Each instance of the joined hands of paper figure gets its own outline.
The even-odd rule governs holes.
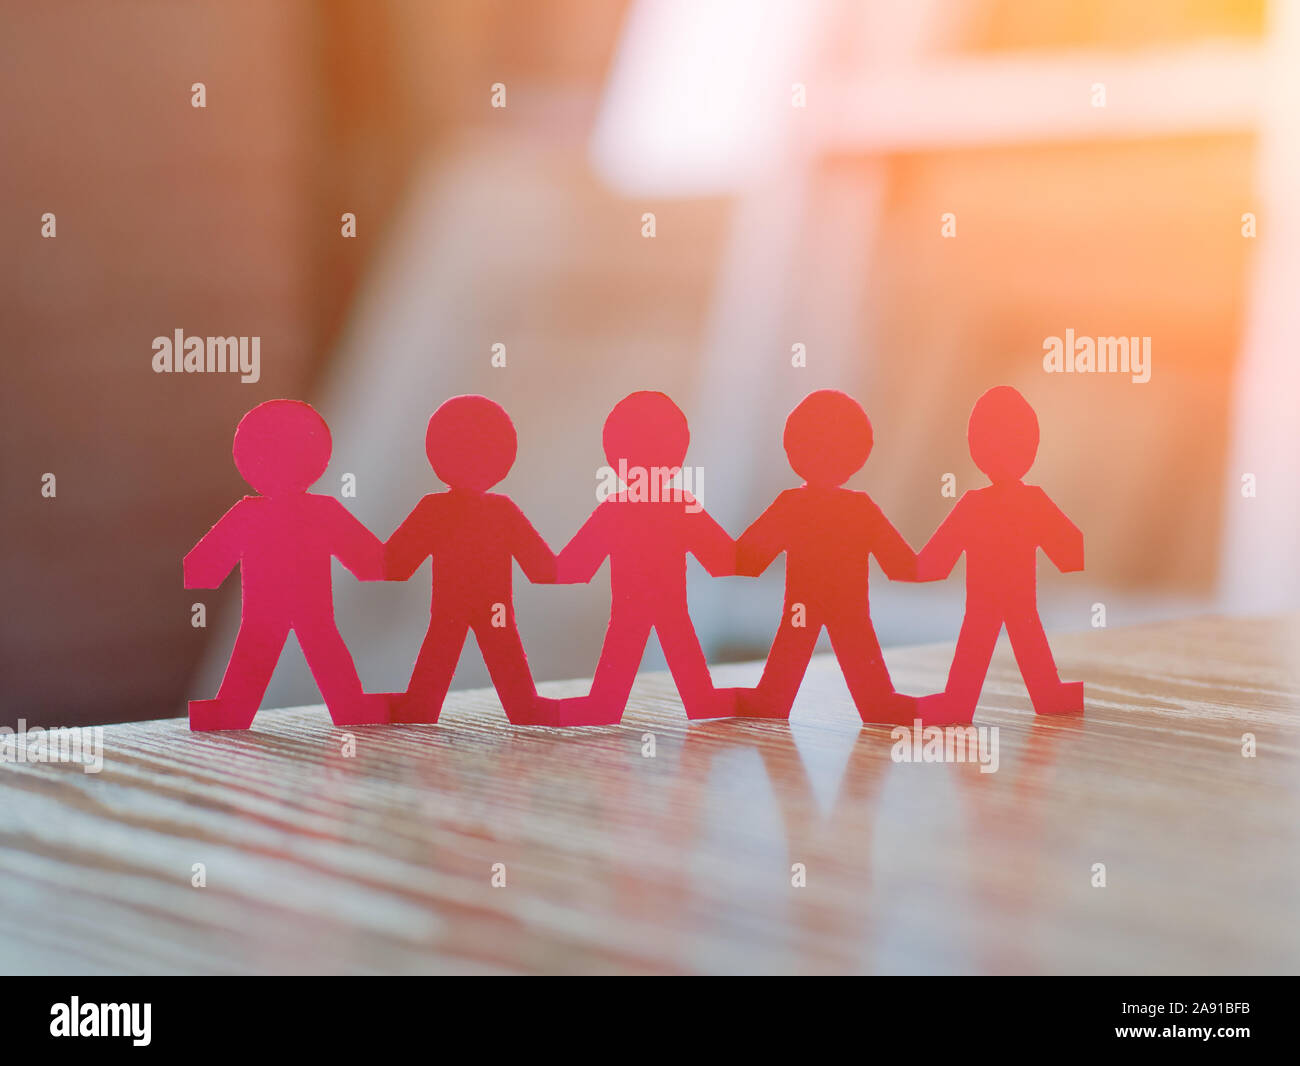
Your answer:
[[[636,392],[618,403],[604,422],[603,445],[607,461],[625,479],[556,555],[509,497],[488,491],[509,473],[517,454],[517,434],[505,410],[483,396],[454,396],[431,415],[426,435],[427,460],[448,489],[424,496],[384,545],[333,498],[306,491],[329,465],[329,428],[307,403],[269,400],[243,416],[232,449],[238,471],[259,494],[237,502],[184,558],[186,588],[216,588],[238,563],[244,604],[240,628],[217,698],[189,703],[192,730],[248,729],[291,629],[296,633],[333,721],[339,725],[436,722],[468,632],[473,631],[505,712],[515,725],[583,726],[619,723],[652,629],[656,631],[688,718],[788,717],[821,630],[825,628],[863,723],[942,725],[971,722],[1000,629],[1005,626],[1037,714],[1083,711],[1083,684],[1061,682],[1036,609],[1036,560],[1039,547],[1063,572],[1083,569],[1083,536],[1040,488],[1022,482],[1037,453],[1037,416],[1018,391],[1002,385],[977,401],[967,430],[971,456],[992,484],[965,493],[922,551],[916,554],[867,494],[842,487],[867,461],[873,444],[872,425],[857,401],[833,389],[811,393],[786,421],[784,444],[791,467],[805,483],[783,492],[735,542],[677,482],[690,440],[686,416],[661,392]],[[895,692],[870,618],[868,558],[874,554],[888,578],[900,581],[942,580],[964,552],[967,557],[967,609],[945,691],[920,698]],[[535,583],[588,583],[608,557],[611,570],[610,620],[589,695],[562,699],[539,697],[516,625],[513,602],[513,562]],[[365,693],[334,620],[330,562],[334,556],[361,580],[406,580],[431,556],[432,594],[429,627],[405,693]],[[783,552],[787,557],[784,610],[760,680],[754,689],[716,689],[687,608],[686,557],[692,553],[712,576],[758,576]]]

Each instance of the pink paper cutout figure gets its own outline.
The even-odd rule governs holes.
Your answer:
[[[303,402],[281,399],[264,402],[245,414],[237,428],[231,453],[242,476],[260,495],[244,497],[227,512],[183,559],[186,588],[217,588],[237,563],[241,568],[242,614],[238,635],[216,698],[189,702],[191,730],[249,729],[291,629],[295,632],[333,721],[339,725],[375,724],[388,721],[387,698],[378,694],[364,694],[352,659],[334,621],[330,557],[336,557],[361,580],[379,580],[383,576],[381,543],[335,498],[306,491],[327,469],[332,446],[327,424],[312,407]]]
[[[558,558],[558,580],[567,583],[588,583],[607,557],[611,560],[611,616],[589,696],[542,702],[550,711],[548,723],[559,726],[612,724],[620,721],[652,627],[656,631],[688,718],[724,717],[734,712],[734,697],[714,688],[703,651],[688,613],[686,580],[687,554],[693,554],[713,577],[735,574],[735,542],[688,491],[670,484],[678,475],[689,444],[688,420],[667,395],[659,392],[640,391],[621,399],[605,420],[602,438],[605,455],[624,487],[599,504]]]
[[[865,463],[873,447],[873,428],[861,405],[841,391],[823,390],[810,394],[796,406],[786,421],[783,442],[791,467],[806,483],[783,492],[737,540],[738,573],[758,577],[782,551],[786,554],[786,584],[782,619],[757,688],[739,691],[739,715],[787,718],[824,626],[863,722],[912,722],[917,701],[894,690],[871,619],[868,593],[869,557],[872,553],[892,580],[915,580],[916,554],[867,493],[841,487]]]
[[[385,545],[385,572],[390,580],[407,580],[427,557],[432,557],[431,621],[405,693],[390,696],[395,722],[437,722],[468,632],[472,629],[503,707],[512,724],[537,724],[540,704],[515,621],[513,598],[513,560],[517,559],[532,582],[555,582],[556,559],[552,551],[510,497],[486,491],[508,474],[518,453],[515,427],[503,407],[480,395],[463,395],[446,400],[429,418],[425,449],[431,466],[450,490],[424,496]]]
[[[966,553],[967,608],[945,692],[922,698],[918,715],[926,725],[965,723],[972,719],[998,637],[1004,624],[1036,713],[1040,715],[1083,711],[1083,683],[1062,683],[1037,611],[1036,590],[1037,551],[1040,547],[1062,572],[1080,571],[1084,568],[1083,533],[1061,512],[1041,488],[1021,481],[1036,457],[1040,430],[1034,410],[1019,392],[1006,385],[985,391],[973,408],[967,432],[971,457],[993,484],[964,494],[918,556],[918,579],[935,580],[948,576],[962,552]]]

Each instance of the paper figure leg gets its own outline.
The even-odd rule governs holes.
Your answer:
[[[993,611],[980,611],[968,607],[959,636],[945,691],[938,703],[933,696],[922,700],[919,714],[925,725],[957,724],[971,722],[1002,625],[1001,615]]]
[[[791,624],[789,607],[777,632],[770,650],[758,685],[752,690],[738,689],[736,714],[747,717],[788,718],[816,644],[821,627],[820,622],[798,627]]]
[[[659,620],[655,626],[668,665],[688,718],[695,719],[727,717],[735,714],[737,700],[730,690],[715,690],[705,657],[689,615],[684,612],[679,616]]]
[[[595,672],[590,692],[588,696],[557,699],[538,697],[538,714],[546,724],[557,726],[616,725],[621,719],[653,624],[648,616],[640,616],[625,621],[622,616],[612,615]]]
[[[251,622],[245,618],[241,625],[216,699],[189,702],[190,728],[194,731],[248,729],[251,725],[287,639],[290,628],[288,624]]]
[[[536,688],[517,629],[511,624],[502,628],[487,625],[475,627],[475,634],[488,671],[508,719],[514,724],[543,724],[543,717],[539,712]]]
[[[916,715],[917,700],[895,692],[877,636],[868,616],[864,615],[828,626],[830,640],[851,695],[864,723],[896,723],[911,724]]]
[[[468,624],[457,619],[434,615],[416,660],[406,692],[389,697],[392,707],[392,721],[402,723],[435,723],[438,719],[468,632]]]
[[[1009,639],[1036,713],[1041,715],[1079,712],[1083,711],[1083,686],[1081,682],[1062,683],[1048,642],[1036,611],[1030,610],[1008,615],[1006,622]]]
[[[331,620],[317,625],[295,627],[302,650],[334,723],[340,725],[382,724],[390,722],[388,698],[384,695],[363,693],[354,662],[339,631]]]

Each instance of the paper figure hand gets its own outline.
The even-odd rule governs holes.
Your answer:
[[[606,509],[617,505],[607,501],[600,504],[570,541],[556,556],[555,573],[555,584],[584,584],[589,583],[608,555],[610,540],[606,527],[612,514]]]
[[[901,582],[918,583],[922,581],[920,565],[920,556],[904,544],[905,551],[897,553],[895,557],[888,559],[888,566],[885,559],[879,555],[877,556],[887,577],[892,581]]]
[[[549,560],[541,559],[534,562],[529,566],[525,566],[521,563],[525,573],[531,583],[548,585],[561,583],[559,577],[558,559],[553,554]]]
[[[935,554],[928,554],[924,549],[918,556],[914,574],[909,580],[919,583],[931,582],[945,580],[951,573],[954,563],[941,559]]]
[[[1053,556],[1053,561],[1062,573],[1080,572],[1085,569],[1084,560],[1084,554],[1081,535],[1078,545],[1059,556]]]
[[[220,586],[233,569],[234,563],[217,557],[206,549],[202,540],[183,560],[184,587],[188,589],[214,589]]]
[[[769,567],[779,553],[781,549],[759,543],[747,533],[739,538],[736,544],[736,559],[735,572],[737,576],[758,577]]]
[[[382,560],[383,578],[387,581],[405,581],[409,579],[428,555],[426,550],[421,556],[407,549],[399,539],[400,528],[384,546]]]
[[[1066,566],[1061,566],[1061,571],[1066,573],[1083,571],[1085,568],[1082,551],[1081,550],[1076,562],[1072,562]]]
[[[953,509],[920,552],[916,554],[912,580],[918,582],[940,581],[947,578],[965,549],[961,533],[961,516],[965,497]]]
[[[384,581],[388,579],[382,553],[378,553],[373,562],[348,568],[359,581]]]

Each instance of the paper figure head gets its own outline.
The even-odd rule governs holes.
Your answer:
[[[232,452],[237,469],[247,482],[263,495],[274,496],[306,491],[324,472],[331,456],[332,444],[328,425],[308,403],[286,399],[276,399],[262,403],[245,414],[236,428]]]
[[[864,410],[855,400],[843,392],[827,389],[811,393],[795,407],[786,420],[783,441],[791,467],[810,485],[832,487],[841,485],[865,464],[873,445],[872,426]]]
[[[517,437],[514,425],[505,410],[498,404],[481,395],[460,395],[447,400],[430,417],[426,434],[426,453],[431,466],[439,478],[450,487],[475,491],[485,491],[503,479],[513,466],[517,452]]]
[[[1008,386],[997,386],[984,393],[975,404],[969,421],[968,438],[971,455],[977,466],[995,483],[1019,480],[1033,465],[1039,442],[1039,426],[1034,410],[1015,388]]]
[[[624,398],[611,411],[604,424],[602,440],[607,460],[612,467],[641,468],[662,484],[670,481],[680,469],[689,444],[689,430],[686,417],[666,394],[652,391],[638,391]]]

